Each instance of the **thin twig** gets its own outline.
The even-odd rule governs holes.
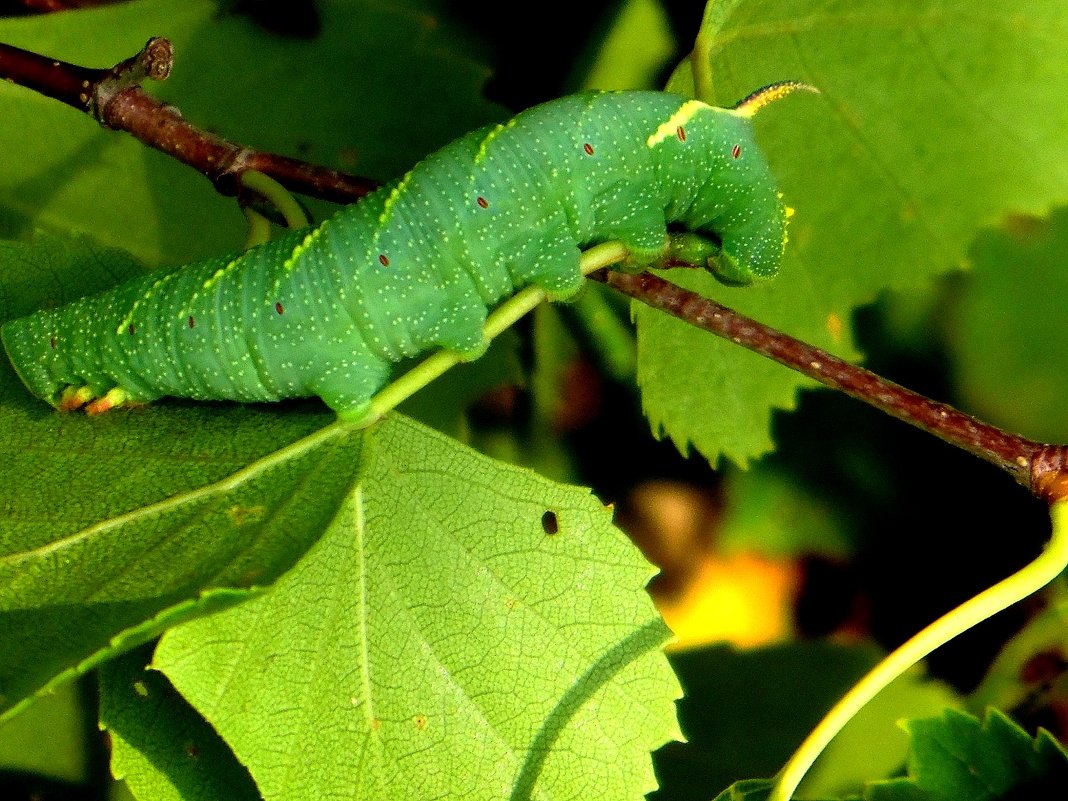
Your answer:
[[[88,113],[104,126],[128,132],[143,142],[200,171],[224,194],[233,195],[238,191],[240,174],[248,170],[255,170],[270,176],[291,191],[336,202],[350,202],[377,188],[378,182],[277,154],[261,152],[237,145],[195,126],[183,119],[179,111],[146,93],[139,84],[145,79],[164,80],[173,66],[173,47],[167,39],[157,37],[150,40],[141,52],[109,69],[92,69],[64,62],[0,43],[0,78],[31,89]]]
[[[43,14],[69,10],[114,4],[124,0],[15,0],[16,3],[24,7],[28,13]]]
[[[998,466],[1038,497],[1050,502],[1068,496],[1068,447],[1043,444],[1001,430],[943,403],[934,401],[831,354],[738,313],[728,307],[684,289],[650,273],[633,274],[617,271],[602,270],[590,276],[637,300],[733,342],[860,400],[892,416],[911,424]]]

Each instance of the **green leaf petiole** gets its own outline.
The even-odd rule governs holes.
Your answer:
[[[1052,534],[1042,553],[1020,570],[957,607],[928,626],[886,657],[851,689],[828,713],[803,742],[781,771],[767,801],[788,801],[813,763],[831,741],[861,708],[898,677],[937,648],[964,632],[1037,591],[1060,575],[1068,564],[1068,501],[1060,501],[1051,506]]]

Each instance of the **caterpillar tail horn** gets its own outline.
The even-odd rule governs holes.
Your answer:
[[[746,118],[751,118],[762,108],[796,91],[806,91],[819,94],[821,90],[811,85],[797,80],[787,80],[770,84],[755,91],[736,103],[731,109],[736,115]]]

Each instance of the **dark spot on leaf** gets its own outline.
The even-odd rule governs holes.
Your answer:
[[[593,146],[589,143],[584,143],[583,148],[586,154],[590,156],[594,155],[594,150]]]
[[[282,315],[284,312],[284,308],[281,302],[276,302],[275,307],[277,314]]]
[[[50,345],[53,350],[56,349],[57,345],[57,340],[56,336],[52,336],[50,339]]]
[[[134,335],[136,330],[134,324],[130,324],[128,327],[128,331],[129,335],[133,336]]]
[[[555,512],[549,510],[542,515],[541,524],[544,531],[548,535],[554,535],[558,533],[559,529],[559,523],[558,518]]]
[[[378,259],[382,266],[389,266],[390,262],[388,258],[385,254],[380,254]]]
[[[741,149],[740,145],[736,144],[732,148],[731,152],[732,158],[737,159],[741,154]]]
[[[484,209],[488,208],[489,203],[484,197],[480,196],[477,199],[477,203],[480,207]]]
[[[680,125],[677,129],[676,133],[678,138],[680,142],[686,142],[686,135],[684,127]]]
[[[193,316],[191,314],[188,318],[188,326],[190,329],[194,328],[195,324],[195,320]]]

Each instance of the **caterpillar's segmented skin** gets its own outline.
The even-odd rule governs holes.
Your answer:
[[[33,394],[56,406],[73,406],[110,393],[135,404],[168,396],[247,402],[316,395],[337,412],[357,416],[400,360],[434,348],[451,348],[472,359],[484,349],[482,327],[489,308],[524,285],[537,284],[557,300],[571,296],[581,288],[580,248],[615,239],[627,245],[637,263],[650,263],[664,252],[667,224],[707,236],[723,246],[718,270],[728,281],[745,282],[776,273],[785,242],[786,214],[767,165],[754,143],[748,110],[719,108],[658,91],[576,94],[532,108],[507,123],[468,134],[426,158],[402,178],[346,208],[317,227],[294,232],[232,258],[219,258],[132,280],[102,294],[4,324],[2,341],[20,377]]]

